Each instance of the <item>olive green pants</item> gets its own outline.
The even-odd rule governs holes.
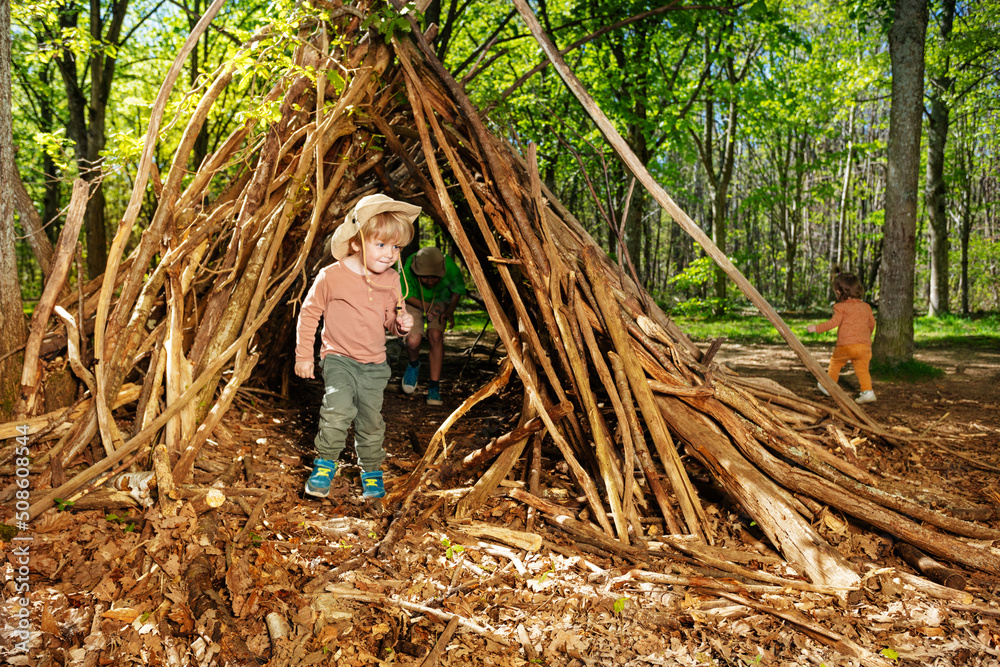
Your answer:
[[[336,355],[327,355],[322,361],[325,394],[319,416],[319,428],[315,440],[315,447],[320,458],[336,461],[345,447],[349,428],[353,422],[355,434],[355,450],[362,469],[367,472],[378,471],[386,456],[383,447],[385,424],[381,414],[384,394],[390,375],[390,369],[387,363],[362,363],[349,358]]]

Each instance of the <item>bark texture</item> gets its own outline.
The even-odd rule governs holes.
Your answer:
[[[19,371],[24,359],[13,352],[25,343],[27,331],[22,305],[16,258],[15,243],[14,214],[15,209],[14,176],[15,170],[13,148],[11,95],[11,73],[10,2],[1,2],[0,7],[0,93],[0,358],[5,357],[0,362],[0,418],[5,421],[11,417],[19,390]]]
[[[888,148],[888,161],[877,326],[873,347],[873,359],[889,363],[899,363],[912,359],[914,338],[913,328],[916,233],[923,103],[924,49],[928,13],[926,0],[897,0],[894,21],[889,33],[889,42],[892,72],[892,94]]]

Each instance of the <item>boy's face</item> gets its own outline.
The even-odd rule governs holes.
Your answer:
[[[368,271],[377,274],[381,274],[393,266],[399,258],[400,246],[386,242],[382,240],[365,240],[363,257]],[[356,248],[355,252],[361,252],[361,248],[357,248],[357,244],[352,244],[352,248]]]
[[[424,287],[429,288],[433,288],[437,286],[441,281],[441,277],[433,275],[418,275],[417,277],[419,281]]]

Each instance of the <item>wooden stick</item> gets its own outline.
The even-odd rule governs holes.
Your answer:
[[[226,495],[221,489],[210,488],[202,491],[190,499],[189,503],[196,515],[200,515],[211,510],[221,507],[226,502]]]
[[[183,483],[187,478],[199,453],[231,404],[239,387],[249,376],[258,361],[258,354],[254,354],[240,365],[235,368],[231,377],[227,382],[220,395],[184,449],[173,470],[173,475],[177,483]]]
[[[169,452],[166,444],[160,444],[153,448],[153,465],[157,480],[158,495],[162,514],[169,517],[177,516],[177,505],[175,501],[174,480],[170,469]]]
[[[920,572],[942,585],[961,591],[966,589],[966,579],[962,574],[940,563],[913,546],[904,542],[899,542],[896,547],[896,551],[903,559]]]
[[[421,664],[421,667],[435,667],[447,648],[447,646],[459,624],[459,617],[456,615],[451,617],[442,633],[439,637],[434,647],[427,655]]]
[[[467,455],[448,472],[442,471],[441,478],[446,480],[449,476],[459,473],[458,468],[464,471],[474,469],[486,461],[494,457],[517,442],[545,428],[544,422],[540,417],[535,417],[512,431],[492,440],[489,444]],[[551,408],[549,415],[553,422],[557,422],[563,417],[574,410],[574,406],[568,402]]]
[[[623,449],[622,476],[622,511],[632,526],[637,537],[642,538],[642,528],[635,505],[634,496],[637,491],[634,474],[637,456],[634,438],[635,434],[629,423],[629,415],[624,405],[623,398],[600,349],[583,308],[582,300],[575,297],[572,301],[575,311],[575,317],[593,365],[614,409],[619,424]],[[631,404],[631,394],[626,394],[627,399]],[[627,383],[624,391],[628,392]],[[609,352],[608,357],[615,353]]]
[[[645,439],[638,415],[633,404],[631,392],[620,356],[610,351],[607,356],[611,362],[622,403],[622,407],[626,414],[625,424],[631,432],[637,458],[643,471],[647,483],[657,502],[669,532],[676,534],[682,533],[681,527],[671,506],[669,498],[660,481],[660,477]]]
[[[601,477],[604,483],[605,496],[610,506],[618,539],[625,544],[629,544],[628,524],[623,511],[622,500],[623,483],[619,472],[614,464],[610,436],[593,394],[589,391],[580,391],[579,395],[591,427],[591,434],[594,440],[595,452]],[[553,303],[556,322],[562,334],[564,348],[567,354],[572,372],[576,375],[577,386],[589,387],[590,383],[585,362],[580,357],[581,352],[573,342],[575,331],[571,331],[566,310],[559,304],[557,295],[553,294]],[[607,521],[606,517],[601,517],[602,525]]]
[[[243,528],[234,540],[236,544],[241,543],[245,537],[249,534],[257,523],[265,505],[269,499],[269,494],[262,494],[259,498],[245,524]]]
[[[38,357],[41,343],[46,331],[46,324],[62,291],[73,257],[89,197],[89,186],[87,182],[79,178],[74,181],[72,197],[68,208],[66,220],[55,249],[53,264],[41,297],[32,316],[25,353],[21,379],[22,392],[20,409],[15,411],[20,415],[32,414],[38,387]]]

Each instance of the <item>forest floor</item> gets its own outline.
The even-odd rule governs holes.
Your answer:
[[[320,385],[294,381],[289,402],[250,388],[243,390],[195,470],[194,483],[208,486],[237,461],[240,479],[226,484],[228,500],[218,511],[197,516],[187,503],[176,518],[163,517],[158,506],[133,512],[49,511],[31,523],[30,625],[33,633],[26,652],[17,650],[15,578],[18,566],[12,545],[0,543],[6,604],[1,613],[0,662],[13,665],[208,665],[223,658],[240,665],[671,665],[1000,665],[1000,601],[997,577],[966,571],[966,591],[913,588],[912,569],[895,555],[892,537],[822,507],[812,525],[858,567],[864,588],[850,597],[767,586],[708,568],[670,549],[651,550],[647,562],[631,562],[569,538],[505,493],[524,482],[523,463],[471,518],[455,520],[456,491],[434,486],[418,491],[405,530],[385,558],[377,555],[397,508],[359,499],[358,470],[349,447],[329,499],[303,498],[302,487],[310,467]],[[864,408],[876,421],[903,434],[928,436],[921,442],[898,447],[856,438],[860,462],[886,484],[934,508],[976,508],[990,527],[999,529],[1000,487],[1000,351],[937,349],[916,355],[947,372],[941,379],[915,384],[876,383],[877,402]],[[491,333],[475,344],[475,334],[448,334],[443,406],[426,406],[426,360],[416,393],[400,393],[400,348],[391,346],[396,369],[386,394],[386,475],[390,491],[412,470],[433,434],[453,410],[496,372],[500,356]],[[710,484],[695,462],[687,457],[722,554],[753,569],[795,577],[766,544],[753,522]],[[792,351],[780,346],[726,344],[715,358],[740,374],[770,377],[808,400],[827,401]],[[517,424],[521,393],[515,383],[475,407],[448,431],[446,442],[454,458],[510,431]],[[546,448],[542,485],[549,500],[583,510],[557,451]],[[503,543],[498,528],[539,534],[544,540],[536,551]],[[288,623],[288,638],[272,639],[264,621],[269,614]],[[651,583],[640,571],[674,576],[674,583]],[[648,539],[653,543],[664,527],[650,519]],[[856,382],[849,372],[840,383],[856,394]],[[448,486],[465,486],[477,476],[470,474]],[[828,348],[813,348],[822,365]],[[729,592],[711,586],[720,581],[731,584]]]

